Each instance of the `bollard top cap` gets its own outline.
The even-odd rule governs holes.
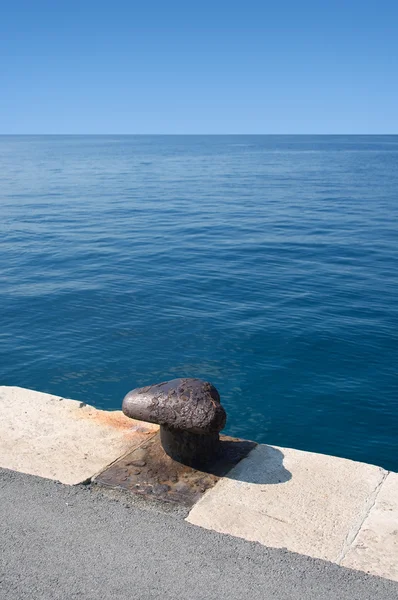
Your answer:
[[[226,425],[226,413],[220,402],[220,397],[218,391],[211,383],[195,378],[180,378],[132,390],[124,398],[122,408],[125,415],[132,418],[162,425],[178,430],[201,434],[206,434],[218,432]]]

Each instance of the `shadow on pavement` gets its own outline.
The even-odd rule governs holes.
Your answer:
[[[281,484],[287,482],[292,478],[292,474],[283,465],[284,454],[278,449],[271,446],[263,445],[258,445],[252,449],[248,456],[242,460],[230,471],[225,475],[227,478],[253,484],[270,485]]]

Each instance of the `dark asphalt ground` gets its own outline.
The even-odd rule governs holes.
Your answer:
[[[206,599],[251,600],[398,600],[398,584],[324,562],[212,532],[190,525],[183,520],[183,512],[161,513],[157,506],[130,501],[125,495],[114,496],[86,486],[70,487],[50,481],[0,469],[0,600],[40,600],[177,599],[202,600]]]

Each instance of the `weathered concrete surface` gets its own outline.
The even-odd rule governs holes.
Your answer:
[[[157,426],[129,419],[120,411],[111,412],[98,410],[84,403],[16,387],[0,386],[0,467],[57,480],[67,484],[75,484],[85,481],[107,466],[126,452],[141,443],[159,429]]]
[[[374,504],[363,524],[351,547],[340,564],[349,567],[366,571],[398,581],[398,473],[389,473],[379,491]]]
[[[385,471],[378,467],[333,457],[294,450],[261,445],[256,448],[194,506],[187,519],[190,523],[264,544],[335,562],[339,562],[357,533],[374,501],[375,495],[386,475]]]
[[[192,526],[179,518],[139,508],[135,505],[99,495],[89,486],[63,486],[52,481],[0,470],[0,600],[246,600],[397,600],[398,584],[322,561],[253,543]]]
[[[398,474],[388,473],[381,468],[333,457],[262,445],[256,448],[193,507],[187,519],[190,523],[272,547],[281,548],[340,564],[398,581]],[[119,458],[149,439],[158,430],[158,426],[127,418],[119,411],[111,412],[98,410],[86,404],[20,388],[0,387],[0,467],[73,484],[88,480]],[[36,519],[34,510],[29,518]]]

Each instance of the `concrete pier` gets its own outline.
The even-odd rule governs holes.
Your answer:
[[[203,494],[185,517],[188,523],[207,529],[256,542],[271,548],[279,548],[392,580],[398,581],[398,474],[385,471],[379,467],[334,457],[265,445],[257,445],[234,468]],[[70,400],[15,387],[0,387],[0,467],[73,485],[89,482],[121,457],[144,444],[158,432],[157,426],[128,419],[119,411],[100,411],[81,401]]]

